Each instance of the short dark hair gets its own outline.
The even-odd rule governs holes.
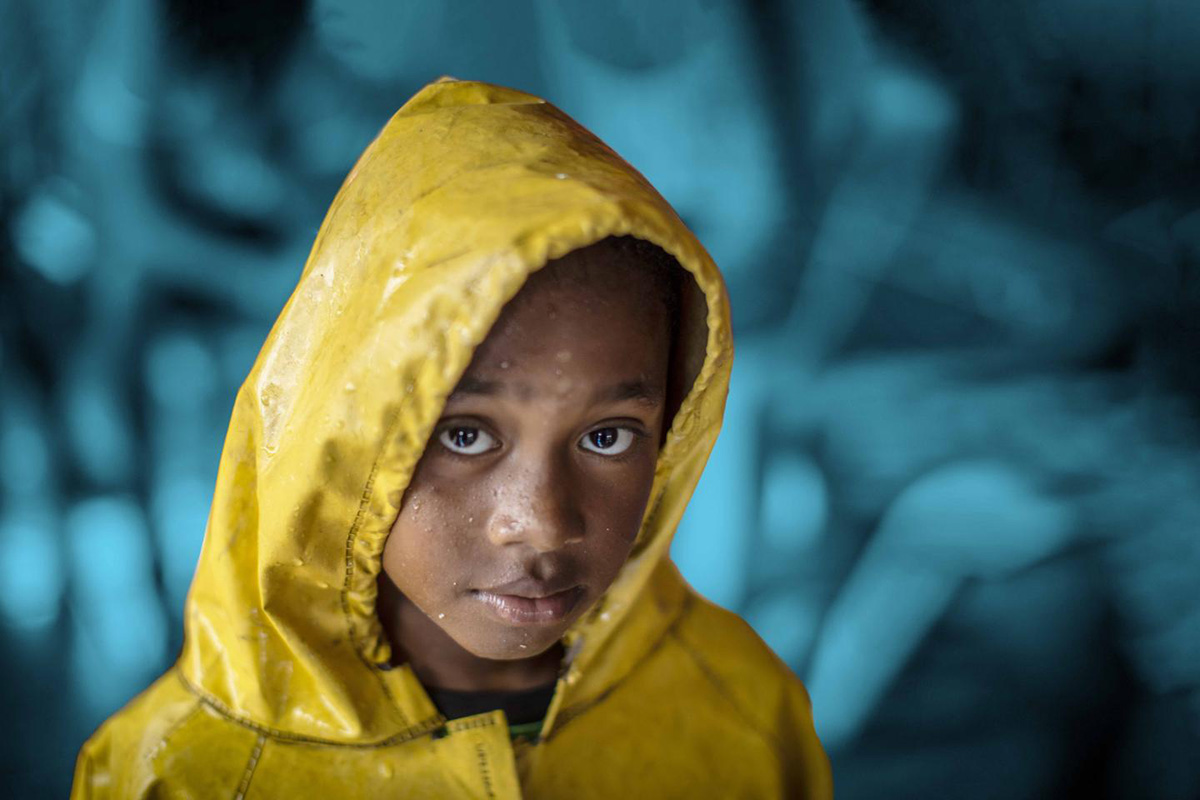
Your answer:
[[[672,341],[678,335],[681,322],[682,284],[684,270],[674,257],[654,243],[628,235],[607,237],[587,247],[579,249],[593,255],[606,256],[622,264],[634,267],[650,276],[656,297],[661,302],[669,324],[669,334]]]

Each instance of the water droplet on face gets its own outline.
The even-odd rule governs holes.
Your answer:
[[[610,615],[607,611],[601,613],[600,618],[601,621],[606,622],[610,619]]]
[[[519,644],[521,645],[518,645],[520,649],[527,649],[527,645],[523,644]]]
[[[473,523],[474,519],[474,517],[473,516],[468,518],[468,523]]]
[[[556,173],[555,178],[559,180],[563,180],[569,177],[567,173],[558,172],[560,173]]]
[[[507,361],[501,361],[499,365],[501,369],[508,369],[510,365],[511,364]]]
[[[444,613],[439,613],[438,615],[438,619],[444,619],[445,615]]]

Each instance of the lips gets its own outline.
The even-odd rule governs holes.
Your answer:
[[[485,590],[476,590],[472,593],[476,598],[503,620],[514,625],[533,625],[557,622],[567,617],[579,602],[584,590],[579,585],[562,588],[530,579],[524,579]]]

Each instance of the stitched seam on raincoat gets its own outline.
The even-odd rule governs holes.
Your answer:
[[[376,455],[361,497],[358,510],[348,536],[345,553],[345,570],[341,603],[352,645],[358,657],[376,678],[384,694],[400,716],[403,723],[411,724],[385,681],[378,672],[378,667],[369,660],[363,651],[361,637],[357,631],[354,616],[349,605],[349,600],[354,572],[354,546],[365,517],[380,466],[386,449],[386,445]],[[399,408],[387,427],[385,442],[393,441],[404,411]],[[427,356],[418,371],[426,366],[431,356]]]
[[[342,742],[286,732],[248,720],[235,713],[221,702],[194,685],[180,673],[176,673],[185,688],[197,697],[201,703],[229,721],[277,741],[301,744],[340,748],[361,749],[379,748],[399,744],[419,738],[444,724],[445,720],[440,714],[377,742]]]
[[[347,538],[345,556],[343,589],[341,593],[341,604],[352,646],[359,659],[376,678],[380,688],[400,717],[402,723],[411,724],[396,699],[392,694],[386,682],[378,672],[378,667],[368,659],[362,649],[359,635],[356,628],[354,616],[349,607],[349,599],[354,571],[354,547],[363,522],[382,457],[382,451],[374,461],[360,500],[359,507]],[[394,436],[402,414],[398,411],[387,429],[387,442]]]
[[[199,712],[203,705],[201,698],[197,697],[196,701],[190,710],[182,716],[166,730],[154,746],[147,755],[148,760],[153,759],[167,744],[170,738]]]
[[[476,763],[479,771],[481,782],[487,797],[492,798],[496,797],[493,786],[489,759],[487,749],[482,742],[477,741],[475,745]]]
[[[646,651],[638,663],[619,679],[608,686],[599,694],[591,699],[563,709],[559,712],[552,729],[547,735],[539,736],[536,743],[548,741],[553,738],[570,723],[609,698],[618,688],[622,687],[638,668],[659,651],[663,645],[685,618],[694,601],[693,596],[689,590],[685,595],[676,617],[664,630],[659,637]]]
[[[453,731],[470,730],[491,727],[496,724],[494,720],[489,718],[478,720],[456,720],[448,722],[445,727],[449,730]]]
[[[777,736],[771,731],[765,728],[751,716],[746,711],[740,702],[736,700],[725,681],[720,677],[704,657],[696,650],[680,635],[678,630],[673,627],[669,634],[692,659],[699,669],[717,690],[720,695],[733,707],[742,721],[769,744],[776,755],[782,752],[782,744]]]
[[[259,734],[256,740],[248,761],[241,781],[233,800],[243,800],[249,788],[251,780],[259,762],[265,744],[266,738],[263,734]]]

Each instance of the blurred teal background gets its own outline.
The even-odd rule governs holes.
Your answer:
[[[675,558],[698,589],[745,616],[809,685],[818,729],[833,759],[838,798],[1200,798],[1200,322],[1200,5],[1188,0],[757,0],[561,2],[69,0],[0,0],[0,695],[7,724],[0,740],[4,797],[65,797],[78,747],[91,730],[170,664],[181,643],[181,607],[199,549],[233,395],[295,281],[324,212],[353,161],[394,110],[422,84],[444,73],[512,85],[551,98],[643,171],[708,245],[732,287],[738,354],[725,429],[674,546]]]

